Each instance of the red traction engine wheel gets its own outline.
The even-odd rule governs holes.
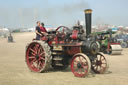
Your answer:
[[[89,58],[84,54],[82,53],[77,53],[77,54],[73,56],[71,63],[71,71],[73,72],[74,76],[79,77],[85,77],[88,73],[90,71],[91,65]]]
[[[91,66],[92,64],[91,68],[95,73],[102,74],[106,72],[109,66],[108,63],[108,61],[105,56],[100,53],[97,53],[96,56],[97,57],[93,60]]]
[[[42,41],[34,41],[28,45],[26,51],[26,62],[29,69],[34,72],[43,72],[47,70],[48,68],[49,67],[51,54],[50,49],[47,43],[46,43]]]

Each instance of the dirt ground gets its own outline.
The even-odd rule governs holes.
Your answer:
[[[35,35],[36,34],[31,32],[29,33],[17,33],[13,34],[15,43],[9,43],[8,44],[7,39],[1,39],[0,37],[0,85],[128,85],[128,49],[123,49],[122,55],[117,55],[113,56],[107,55],[104,56],[108,57],[109,63],[109,68],[107,73],[105,74],[95,74],[89,73],[88,77],[83,78],[79,78],[75,77],[74,76],[70,70],[70,68],[66,70],[60,71],[55,71],[51,69],[51,71],[46,73],[34,73],[29,70],[25,62],[25,48],[27,44],[27,43],[31,41]]]

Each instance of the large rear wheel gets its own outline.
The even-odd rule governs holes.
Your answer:
[[[43,72],[47,70],[48,70],[49,67],[51,62],[51,53],[50,48],[47,43],[46,43],[42,41],[35,41],[31,42],[27,47],[26,52],[26,62],[29,69],[34,72]]]
[[[77,53],[77,54],[73,56],[71,63],[71,70],[76,77],[84,77],[89,73],[91,65],[89,58],[84,54],[82,53]]]

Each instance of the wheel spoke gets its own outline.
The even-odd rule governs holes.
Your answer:
[[[77,66],[77,63],[80,62],[75,59],[73,62],[74,71],[77,73],[78,69],[79,70]]]
[[[38,62],[38,61],[37,59],[36,61],[33,62],[37,64]]]
[[[34,56],[35,56],[37,55],[32,52],[31,54]]]
[[[100,56],[100,62],[101,60],[103,56]]]
[[[35,56],[37,54],[31,47],[30,49],[34,54]]]
[[[84,68],[84,70],[83,68],[84,72],[87,72],[88,68]]]
[[[45,57],[41,57],[40,59],[45,60]]]
[[[77,69],[77,65],[73,65],[73,67]]]
[[[83,62],[85,63],[82,63],[82,66],[85,70],[86,66],[87,68],[88,66],[87,62]]]
[[[98,70],[98,66],[96,66],[96,72]]]
[[[100,66],[100,67],[105,68],[104,66]]]
[[[42,61],[40,64],[42,65],[40,66],[43,66],[45,62],[46,61]]]
[[[33,49],[37,55],[38,51],[39,44],[35,44],[34,48],[33,46]]]
[[[30,63],[31,64],[33,64],[34,61],[35,63],[36,59],[37,58],[33,59]]]
[[[99,60],[99,56],[97,54],[96,60]]]
[[[81,61],[84,60],[83,56],[79,56],[82,57],[80,59]]]
[[[74,68],[75,73],[76,73],[80,70],[77,68],[78,67]]]
[[[73,62],[73,67],[77,68],[77,64],[78,62],[79,61],[75,60]]]
[[[89,67],[87,66],[83,66],[82,65],[83,69],[87,69]]]
[[[87,63],[86,62],[82,62],[81,65],[82,67],[87,65]]]
[[[81,68],[78,69],[79,73],[83,73],[82,72]]]
[[[97,57],[93,60],[97,61],[98,59],[98,57]]]
[[[106,60],[104,59],[100,60],[102,61]]]
[[[38,52],[39,55],[41,52],[41,47],[39,47]]]
[[[101,63],[104,64],[108,64],[106,63]]]
[[[96,64],[92,64],[93,67],[97,65]]]
[[[74,60],[74,65],[77,65],[78,61]]]
[[[39,56],[45,55],[45,52],[41,52],[43,53],[39,54]]]
[[[94,68],[98,66],[96,65],[93,66]]]
[[[81,55],[79,58],[81,65],[84,63],[86,64],[86,62],[81,61],[84,59]],[[80,58],[81,56],[82,58],[83,59]]]
[[[95,59],[93,62],[92,60],[92,65],[95,65],[96,63]]]
[[[87,72],[88,66],[86,64],[86,66],[82,64],[82,67],[84,71],[82,72],[86,73]]]
[[[36,58],[33,56],[29,56],[29,60],[30,59]]]
[[[39,45],[39,44],[35,44],[34,48],[37,52]]]
[[[100,66],[102,70],[106,68],[102,66],[101,66]]]
[[[80,64],[82,61],[80,57],[82,56],[79,56]]]
[[[40,65],[40,60],[37,64],[37,68],[40,69],[41,68]]]

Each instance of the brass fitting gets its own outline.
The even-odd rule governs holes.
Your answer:
[[[92,9],[86,9],[83,11],[87,14],[92,13]]]

